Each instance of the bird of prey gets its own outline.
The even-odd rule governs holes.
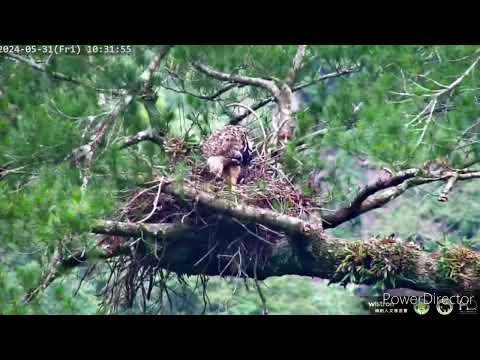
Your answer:
[[[207,158],[207,162],[210,172],[214,174],[217,178],[226,178],[233,190],[238,181],[242,166],[248,165],[251,159],[252,153],[252,147],[248,135],[247,129],[241,126],[228,125],[216,131],[202,143],[202,149],[203,155]]]

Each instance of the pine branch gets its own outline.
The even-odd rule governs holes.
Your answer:
[[[295,56],[293,62],[292,68],[289,73],[287,77],[286,82],[289,87],[293,87],[293,85],[294,85],[299,72],[302,68],[306,50],[306,45],[299,45]]]
[[[326,80],[357,72],[361,69],[357,67],[358,68],[352,68],[339,70],[335,72],[323,75],[316,79],[293,87],[292,90],[294,93],[305,88],[309,87]],[[252,113],[246,110],[244,113],[231,117],[229,124],[231,125],[235,125],[239,123],[250,115]],[[251,108],[255,111],[267,105],[275,100],[273,97],[270,97],[260,101],[252,105]]]
[[[268,255],[262,267],[253,266],[242,269],[243,275],[260,280],[273,276],[291,275],[308,276],[330,279],[330,283],[343,282],[350,272],[362,270],[370,275],[360,278],[357,273],[357,283],[371,285],[385,280],[385,272],[391,278],[395,278],[395,286],[386,282],[386,288],[404,287],[420,291],[434,292],[438,295],[443,294],[463,294],[478,293],[480,289],[480,274],[476,270],[480,265],[480,254],[462,247],[458,247],[433,253],[422,250],[415,245],[392,238],[379,239],[375,238],[357,241],[335,238],[324,233],[312,232],[305,234],[304,242],[288,238],[269,245]],[[203,275],[218,276],[220,270],[215,261],[205,267],[198,267],[198,260],[212,250],[199,230],[184,228],[176,232],[168,246],[157,246],[162,253],[159,265],[168,269],[190,275]],[[122,234],[138,237],[145,233],[145,229],[140,230],[135,224],[109,222],[107,229],[97,227],[95,232]],[[440,264],[453,257],[461,259],[462,267],[455,270],[454,276],[444,273]],[[223,268],[222,276],[236,276],[236,269]],[[161,224],[148,224],[149,227],[163,226]],[[178,253],[182,254],[182,262],[178,262]],[[112,227],[123,230],[119,231],[110,231]],[[377,264],[389,264],[383,268]],[[164,241],[164,235],[160,235],[162,242]],[[149,235],[154,235],[154,231],[150,231]]]
[[[137,241],[135,240],[125,241],[124,244],[113,249],[108,249],[99,244],[87,251],[83,250],[77,252],[67,257],[63,258],[58,250],[54,254],[52,262],[46,275],[42,280],[41,284],[29,291],[24,300],[26,303],[30,303],[36,298],[50,285],[57,279],[63,275],[67,270],[95,261],[105,260],[123,255],[128,254],[132,245]],[[173,241],[183,234],[192,232],[191,228],[182,224],[145,224],[125,223],[102,220],[96,220],[91,229],[93,233],[128,237],[149,236],[154,237],[158,241],[161,239],[166,242]]]
[[[143,84],[142,89],[144,94],[150,93],[152,89],[154,76],[158,70],[163,60],[168,53],[173,47],[172,45],[166,45],[168,46],[163,46],[160,50],[159,54],[155,56],[148,66],[144,71],[140,77],[140,80]]]
[[[210,67],[204,64],[198,63],[192,63],[193,67],[204,74],[208,76],[221,81],[226,81],[246,85],[250,85],[260,87],[270,92],[275,99],[279,96],[280,91],[276,84],[273,81],[260,78],[238,75],[221,72]]]
[[[242,272],[246,276],[258,279],[289,274],[320,277],[341,283],[351,269],[348,265],[353,253],[356,269],[363,266],[370,275],[361,281],[366,285],[385,280],[385,271],[396,277],[396,286],[440,293],[467,293],[480,291],[480,274],[472,269],[480,269],[480,254],[464,248],[451,248],[449,253],[429,253],[411,244],[404,243],[393,238],[381,239],[370,239],[360,242],[335,238],[326,234],[320,225],[265,209],[231,202],[187,186],[180,186],[165,182],[162,191],[182,199],[186,198],[197,202],[214,213],[228,217],[237,222],[241,220],[277,229],[285,234],[285,238],[273,242],[262,242],[269,247],[268,256],[261,268],[247,266]],[[183,224],[146,224],[96,220],[91,228],[93,233],[145,239],[161,243],[154,247],[163,254],[156,254],[160,266],[185,274],[196,275],[219,275],[219,266],[210,263],[205,267],[198,267],[198,261],[213,251],[202,229]],[[417,169],[410,169],[384,182],[379,182],[364,189],[354,201],[358,214],[382,205],[400,195],[409,188],[445,178],[417,178]],[[51,268],[42,284],[28,294],[26,300],[30,301],[62,274],[65,270],[93,260],[103,260],[129,253],[132,241],[112,250],[103,248],[101,244],[88,251],[78,252],[71,256],[63,258],[56,254]],[[461,256],[462,265],[454,278],[443,273],[440,264],[444,256]],[[480,178],[480,172],[458,174],[457,180],[467,180]],[[220,273],[224,276],[235,275],[230,268],[224,268]],[[378,269],[371,264],[389,264],[388,269]],[[246,235],[258,241],[258,235],[248,231]],[[375,194],[383,188],[387,191]],[[180,263],[178,253],[182,254]],[[228,233],[221,235],[228,238]]]
[[[101,93],[105,93],[112,94],[118,96],[122,96],[126,94],[126,90],[120,89],[110,89],[100,88],[96,86],[73,77],[69,75],[49,70],[46,64],[40,64],[34,61],[33,59],[24,57],[13,53],[1,54],[8,58],[13,59],[19,62],[29,66],[34,69],[38,71],[42,72],[53,78],[57,80],[68,82],[77,85],[94,90]]]
[[[134,99],[134,95],[125,92],[120,98],[110,113],[106,118],[95,135],[89,143],[81,146],[73,151],[69,158],[73,160],[78,167],[79,165],[84,173],[82,187],[85,188],[88,184],[91,177],[92,168],[98,149],[114,123],[119,116],[124,113]],[[151,91],[152,84],[154,75],[163,60],[172,46],[166,46],[161,49],[159,54],[151,61],[140,77],[140,80],[142,84],[141,88],[144,93],[143,95]]]
[[[323,81],[334,78],[358,72],[360,71],[360,67],[353,67],[355,68],[351,68],[341,69],[337,71],[327,74],[321,76],[311,81],[296,86],[292,88],[292,92],[293,90],[295,92],[300,90],[311,86]]]
[[[163,145],[163,137],[158,132],[153,129],[151,129],[147,130],[141,131],[134,135],[129,137],[123,141],[119,147],[120,149],[124,149],[131,146],[138,144],[139,142],[148,141],[152,142],[158,145]]]
[[[181,186],[175,186],[171,184],[164,184],[164,191],[179,198],[185,197],[192,199],[209,208],[214,212],[226,214],[233,217],[250,222],[255,222],[278,229],[290,234],[301,235],[311,231],[321,231],[321,224],[312,224],[298,218],[276,212],[271,210],[240,204],[236,204],[227,200],[221,199],[213,194],[201,191],[185,185]]]
[[[185,80],[171,70],[167,69],[167,71],[171,76],[180,80],[181,84],[181,89],[171,87],[164,84],[158,85],[163,88],[174,92],[191,96],[197,98],[201,100],[212,101],[217,101],[220,96],[229,91],[235,88],[241,88],[247,85],[241,85],[234,83],[226,86],[218,90],[214,93],[210,95],[203,95],[194,93],[190,91],[186,90],[184,84]]]
[[[393,177],[387,180],[379,181],[372,185],[368,185],[361,190],[349,206],[340,209],[331,214],[327,214],[323,216],[323,225],[324,229],[337,227],[343,223],[351,220],[369,211],[382,207],[388,203],[401,195],[410,188],[438,181],[448,181],[452,176],[452,172],[448,172],[444,175],[439,177],[419,177],[420,169],[410,169],[404,171]],[[480,172],[465,172],[459,173],[455,181],[465,181],[480,178]],[[449,187],[448,191],[452,190]]]

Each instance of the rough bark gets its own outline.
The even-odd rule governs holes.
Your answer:
[[[183,200],[196,201],[200,205],[210,210],[210,214],[217,217],[215,224],[198,225],[174,224],[141,224],[99,220],[92,224],[90,232],[122,237],[125,241],[113,248],[100,243],[92,249],[78,252],[66,258],[55,257],[53,264],[42,285],[31,291],[25,300],[30,301],[67,269],[94,261],[130,254],[139,240],[147,248],[150,260],[161,267],[180,274],[220,276],[245,276],[262,280],[271,276],[294,275],[318,277],[341,283],[351,282],[368,285],[383,283],[386,289],[403,287],[419,291],[425,291],[439,295],[448,294],[453,295],[476,294],[480,292],[480,253],[461,247],[443,248],[435,253],[428,252],[411,243],[407,243],[391,237],[381,239],[375,238],[355,241],[332,237],[323,230],[320,224],[309,222],[269,210],[235,203],[187,186],[182,186],[164,182],[162,191]],[[440,179],[416,178],[417,170],[410,169],[381,183],[376,183],[363,189],[352,203],[360,211],[396,196],[407,188]],[[247,228],[253,224],[258,224],[276,230],[281,236],[271,243]],[[457,181],[480,177],[480,173],[455,174]],[[375,191],[386,188],[388,196],[375,195]],[[241,241],[236,252],[229,250],[232,244]],[[212,239],[212,226],[215,226],[215,235]],[[374,194],[373,200],[367,197]],[[262,250],[258,252],[259,244]]]
[[[263,242],[264,249],[262,265],[258,266],[251,258],[243,259],[242,275],[263,279],[271,276],[292,275],[311,276],[329,279],[333,282],[354,282],[366,284],[384,283],[386,287],[405,287],[416,290],[433,292],[437,294],[458,294],[475,293],[480,290],[480,254],[462,247],[446,248],[436,253],[427,252],[410,243],[405,243],[392,237],[381,239],[368,239],[364,241],[355,241],[336,238],[329,235],[315,224],[259,208],[237,204],[185,186],[181,187],[165,184],[164,191],[180,198],[189,198],[208,208],[214,213],[220,214],[217,228],[216,244],[212,246],[208,226],[196,227],[191,228],[183,224],[135,224],[98,221],[91,231],[96,233],[134,237],[150,238],[161,243],[154,250],[162,254],[160,264],[173,271],[186,274],[225,275],[238,275],[239,267],[227,264],[221,271],[218,261],[212,261],[211,257],[200,266],[207,254],[219,256],[220,252],[211,252],[220,243],[231,244],[239,233],[245,232],[245,227],[242,223],[232,226],[232,220],[238,219],[250,223],[262,224],[283,232],[284,236],[278,239],[275,243]],[[259,241],[258,236],[250,232],[244,238],[245,243]],[[406,179],[415,172],[409,170],[400,175]],[[397,176],[390,181],[394,184],[402,179]],[[363,198],[368,191],[361,192]]]
[[[312,224],[298,218],[283,214],[267,209],[250,206],[243,204],[237,204],[230,201],[218,198],[213,194],[201,191],[188,186],[176,186],[172,184],[165,184],[162,191],[173,195],[180,198],[185,197],[192,199],[209,208],[215,212],[232,216],[241,220],[260,223],[273,228],[284,231],[289,234],[298,235],[314,230],[321,230],[321,224]]]
[[[341,283],[354,282],[369,285],[382,282],[386,288],[402,287],[439,294],[455,294],[478,293],[480,289],[480,253],[462,247],[444,248],[436,253],[427,252],[412,244],[408,244],[393,238],[356,241],[335,238],[324,232],[323,227],[333,227],[371,209],[379,207],[401,194],[409,188],[434,181],[448,181],[453,177],[458,181],[480,178],[480,172],[450,172],[435,178],[421,178],[419,169],[408,169],[390,178],[367,186],[361,190],[350,206],[336,212],[331,220],[323,219],[323,224],[310,222],[266,209],[235,203],[185,185],[174,184],[163,180],[162,191],[183,200],[193,201],[209,210],[210,216],[217,216],[217,222],[196,226],[181,224],[140,224],[98,220],[90,227],[93,233],[120,236],[126,240],[114,248],[104,247],[101,243],[95,248],[77,253],[67,258],[55,257],[52,267],[42,285],[28,295],[27,302],[62,274],[63,270],[80,265],[93,259],[106,259],[130,253],[134,244],[141,240],[147,247],[152,261],[159,266],[181,274],[198,275],[244,276],[262,279],[273,276],[294,275],[318,277]],[[249,229],[252,224],[267,227],[281,235],[273,242],[268,241]],[[236,252],[226,251],[241,238],[243,249],[239,246]],[[259,261],[258,244],[262,247]],[[212,238],[212,226],[216,227]],[[228,258],[222,262],[221,257]]]
[[[402,242],[391,238],[385,239],[371,239],[364,241],[353,241],[332,237],[323,232],[303,232],[303,239],[286,237],[277,243],[269,245],[268,256],[256,271],[257,279],[263,279],[271,276],[296,275],[317,277],[329,279],[333,282],[350,281],[356,277],[356,283],[371,284],[388,279],[387,287],[405,287],[416,290],[433,292],[437,294],[457,294],[475,293],[480,290],[480,254],[458,247],[435,253],[430,253],[423,251],[415,245]],[[157,224],[143,225],[108,222],[98,222],[92,231],[104,234],[127,234],[131,236],[151,236],[168,245],[158,246],[158,257],[162,253],[161,265],[173,271],[186,274],[220,275],[217,261],[212,261],[203,266],[197,266],[198,261],[211,249],[204,234],[201,229],[189,230],[185,225],[171,225]],[[254,278],[254,266],[247,263],[243,271],[247,275]],[[224,275],[237,275],[237,268],[231,267],[224,271]],[[229,241],[222,238],[218,241]]]

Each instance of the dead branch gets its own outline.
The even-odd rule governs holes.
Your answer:
[[[480,61],[480,57],[478,57],[459,77],[447,86],[440,83],[432,79],[426,78],[435,83],[441,89],[433,90],[424,87],[412,80],[412,83],[423,90],[427,92],[427,96],[431,99],[423,109],[409,122],[405,125],[408,127],[415,125],[419,122],[424,121],[420,136],[416,143],[415,148],[416,149],[421,145],[425,137],[430,126],[434,119],[433,115],[436,111],[438,106],[441,102],[440,100],[445,96],[450,95],[474,69]],[[412,94],[404,93],[405,96],[412,96]]]

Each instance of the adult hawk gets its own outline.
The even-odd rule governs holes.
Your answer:
[[[241,172],[241,167],[248,165],[251,159],[252,151],[251,145],[247,131],[244,127],[231,125],[227,125],[221,129],[216,131],[202,143],[202,149],[203,155],[207,158],[207,162],[210,171],[218,178],[227,178],[232,188],[237,184],[239,176]]]

